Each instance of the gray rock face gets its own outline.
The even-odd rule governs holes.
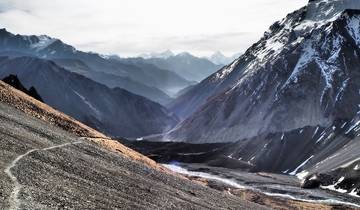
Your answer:
[[[358,111],[360,82],[359,41],[358,37],[360,28],[359,23],[360,13],[354,10],[347,10],[327,22],[313,22],[310,26],[306,18],[308,11],[306,7],[289,15],[281,21],[274,24],[259,42],[248,49],[246,53],[233,63],[208,78],[179,98],[170,108],[182,117],[193,113],[165,138],[177,141],[200,142],[230,142],[265,134],[289,131],[307,126],[329,126],[336,118],[352,119]],[[185,101],[190,103],[186,105]]]
[[[0,77],[3,78],[11,74],[17,75],[21,82],[28,88],[34,86],[43,99],[45,103],[67,114],[92,127],[112,136],[131,137],[138,137],[162,132],[170,128],[176,124],[177,119],[162,106],[145,98],[131,93],[125,90],[118,88],[111,89],[107,87],[78,74],[72,73],[56,65],[54,62],[30,57],[23,57],[11,59],[5,57],[1,57],[0,62]]]
[[[164,138],[170,140],[202,143],[217,142],[236,142],[223,149],[222,154],[238,160],[246,161],[254,166],[253,171],[267,171],[297,175],[301,178],[308,176],[306,186],[320,185],[325,188],[359,196],[359,188],[358,172],[359,166],[359,139],[360,69],[360,13],[358,1],[311,1],[308,6],[288,15],[285,19],[272,25],[261,40],[248,49],[246,53],[230,65],[209,77],[180,97],[169,107],[183,116],[189,116]],[[308,183],[314,174],[319,175],[315,183]],[[190,105],[181,107],[188,100]]]

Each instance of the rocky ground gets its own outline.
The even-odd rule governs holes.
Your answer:
[[[182,176],[176,175],[157,164],[153,161],[91,129],[51,109],[45,105],[37,106],[37,102],[29,99],[1,83],[0,88],[0,156],[0,209],[142,209],[267,209],[267,208],[244,200],[239,197],[207,187],[199,183],[193,182]],[[16,104],[15,108],[7,104]]]
[[[276,209],[356,209],[360,202],[358,198],[336,192],[320,189],[301,189],[301,181],[296,177],[285,174],[265,173],[255,173],[252,165],[248,163],[229,156],[224,155],[223,149],[231,146],[231,144],[204,144],[204,145],[168,142],[131,141],[123,140],[119,141],[159,162],[164,164],[171,169],[186,175],[190,179],[197,181],[212,188],[239,196],[244,199],[253,202]]]

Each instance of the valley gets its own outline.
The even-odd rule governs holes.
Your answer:
[[[81,50],[87,44],[71,43],[46,35],[15,34],[4,28],[0,30],[0,126],[0,209],[18,210],[33,209],[249,209],[306,209],[360,209],[360,0],[308,0],[305,5],[272,24],[257,41],[244,50],[230,51],[224,55],[220,50],[202,57],[199,52],[212,39],[216,39],[216,48],[222,38],[247,37],[247,32],[196,36],[190,40],[184,35],[181,39],[167,36],[161,49],[170,50],[154,52],[144,49],[135,57]],[[113,44],[134,53],[142,42],[124,45],[112,40]],[[174,50],[167,47],[180,44],[194,46],[192,53],[179,48]],[[4,7],[0,1],[0,16],[18,6]],[[89,45],[97,47],[107,44],[92,40]],[[158,38],[152,37],[151,47],[157,47]],[[115,35],[105,32],[103,36],[114,39]],[[137,33],[130,38],[139,38],[141,33]],[[132,23],[125,28],[139,25]],[[220,42],[229,47],[228,41]]]

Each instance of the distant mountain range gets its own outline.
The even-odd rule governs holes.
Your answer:
[[[145,56],[143,57],[147,63],[150,63],[162,69],[167,69],[173,72],[190,81],[196,81],[198,82],[204,79],[216,71],[223,67],[223,64],[215,64],[207,58],[201,58],[194,56],[187,52],[179,53],[180,54],[175,54],[170,51],[165,52],[161,53],[150,56]]]
[[[166,51],[158,53],[155,52],[151,53],[147,53],[141,54],[137,57],[145,58],[143,59],[159,58],[167,59],[167,58],[175,56],[175,55],[172,51],[168,50],[166,50]]]
[[[194,83],[184,79],[172,71],[161,69],[154,65],[139,60],[135,63],[126,59],[121,59],[116,56],[105,56],[95,53],[89,53],[76,50],[74,47],[64,43],[60,40],[45,36],[31,36],[15,35],[1,28],[0,33],[0,54],[10,56],[35,56],[43,59],[54,60],[59,65],[64,67],[73,72],[81,74],[110,87],[118,87],[126,89],[132,92],[143,96],[160,103],[164,104],[168,103],[171,99],[166,93],[171,93],[175,89],[182,89]]]
[[[161,133],[175,125],[177,121],[176,117],[171,114],[162,106],[143,97],[131,93],[125,90],[118,88],[111,89],[104,85],[98,83],[78,74],[70,72],[51,61],[32,57],[20,57],[16,58],[0,57],[0,78],[4,78],[11,74],[15,74],[20,80],[26,88],[35,87],[37,91],[45,103],[71,116],[88,125],[112,136],[131,137],[137,137],[157,133]]]
[[[17,76],[26,89],[34,87],[44,102],[59,110],[64,112],[86,124],[100,130],[109,135],[134,138],[162,132],[171,128],[177,123],[177,117],[155,101],[167,103],[172,99],[161,90],[185,87],[192,84],[174,73],[169,71],[160,69],[153,65],[140,61],[132,62],[115,57],[108,57],[93,53],[81,52],[57,39],[46,36],[29,36],[15,35],[3,29],[0,32],[0,78],[2,79],[11,75]],[[124,88],[134,91],[128,93]],[[152,99],[152,102],[142,95]]]

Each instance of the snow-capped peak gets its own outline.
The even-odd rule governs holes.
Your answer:
[[[209,60],[218,65],[222,64],[224,65],[229,63],[230,61],[231,63],[230,58],[227,57],[219,51],[216,52],[212,55],[209,57]]]
[[[307,8],[306,20],[317,21],[324,21],[329,20],[337,16],[347,9],[360,9],[360,1],[356,0],[311,0],[308,5]]]
[[[167,58],[175,56],[175,55],[172,51],[168,50],[166,50],[166,51],[158,53],[145,53],[138,56],[141,57],[145,59],[158,58],[160,58],[167,59]]]
[[[32,43],[30,47],[38,51],[45,49],[47,47],[56,41],[58,40],[45,35],[42,35],[37,37],[39,39],[36,42]]]

